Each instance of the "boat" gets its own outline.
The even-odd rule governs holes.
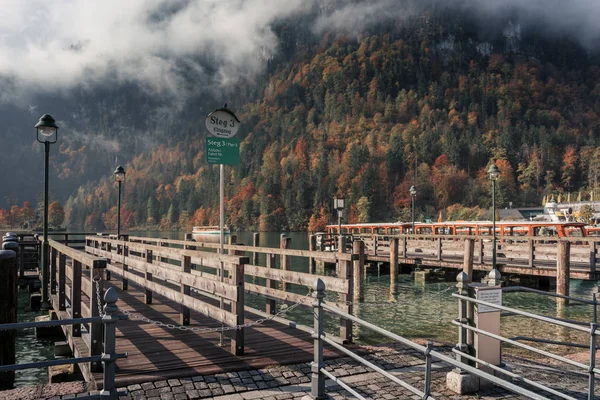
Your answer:
[[[218,226],[194,226],[192,230],[192,234],[199,235],[216,235],[220,234],[220,227]],[[230,234],[230,229],[226,226],[224,226],[224,234],[226,235]]]

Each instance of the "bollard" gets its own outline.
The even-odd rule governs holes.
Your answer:
[[[2,285],[0,292],[0,324],[17,322],[17,272],[16,253],[11,250],[0,250],[0,281]],[[15,356],[16,348],[15,346],[16,334],[14,330],[0,331],[0,343],[3,343],[0,347],[0,365],[10,365],[15,364],[16,360]],[[4,372],[0,372],[0,390],[12,389],[14,384],[14,379],[15,375],[14,371],[8,371]]]
[[[118,309],[116,303],[118,299],[116,291],[112,286],[106,292],[104,296],[105,305],[104,306],[104,316],[101,318],[104,325],[104,350],[102,355],[103,371],[103,388],[100,394],[101,399],[117,399],[119,395],[115,386],[116,363],[117,359],[126,357],[126,355],[115,354],[116,348],[116,324],[119,319],[127,319],[127,317],[117,315]]]

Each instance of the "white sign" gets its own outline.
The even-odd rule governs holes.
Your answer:
[[[496,289],[498,288],[490,289],[486,289],[478,288],[476,291],[476,299],[490,303],[500,305],[502,305],[502,289]],[[477,308],[478,313],[483,313],[499,311],[501,310],[495,308],[479,304],[478,303]]]
[[[226,138],[230,138],[236,135],[240,123],[233,113],[228,112],[222,109],[219,109],[209,114],[206,118],[205,125],[209,133],[215,137]]]

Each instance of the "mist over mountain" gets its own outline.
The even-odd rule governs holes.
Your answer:
[[[309,221],[327,214],[331,196],[344,193],[355,208],[350,218],[396,219],[404,217],[407,188],[416,176],[430,181],[420,187],[422,217],[457,203],[484,208],[487,204],[486,187],[478,173],[492,157],[505,160],[512,176],[506,176],[504,199],[525,204],[538,203],[546,193],[594,188],[598,179],[593,161],[598,142],[598,56],[600,4],[589,0],[562,1],[546,0],[489,2],[473,0],[428,1],[288,0],[173,1],[159,0],[105,1],[97,4],[65,1],[9,1],[4,8],[7,23],[0,25],[0,108],[3,169],[1,208],[41,198],[44,150],[35,140],[34,124],[42,113],[52,113],[59,125],[59,143],[51,147],[50,196],[66,204],[69,221],[73,226],[110,227],[116,197],[111,174],[117,164],[127,166],[128,178],[124,207],[130,212],[130,225],[159,225],[165,227],[212,221],[218,202],[218,169],[207,165],[204,158],[204,115],[227,102],[242,120],[242,166],[228,168],[230,221],[240,227],[273,229],[305,227]],[[565,153],[573,148],[572,163],[565,166]]]

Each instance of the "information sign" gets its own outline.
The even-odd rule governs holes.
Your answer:
[[[206,159],[209,164],[240,165],[240,149],[239,140],[235,138],[219,138],[208,136],[206,138]]]
[[[476,299],[498,305],[502,305],[502,289],[497,288],[489,289],[477,288],[476,293]],[[495,308],[483,305],[478,304],[477,309],[478,313],[483,313],[501,311]]]
[[[209,133],[215,137],[226,138],[230,138],[236,135],[239,128],[240,121],[237,118],[232,112],[225,108],[221,109],[217,109],[208,115],[205,120],[205,125]]]

